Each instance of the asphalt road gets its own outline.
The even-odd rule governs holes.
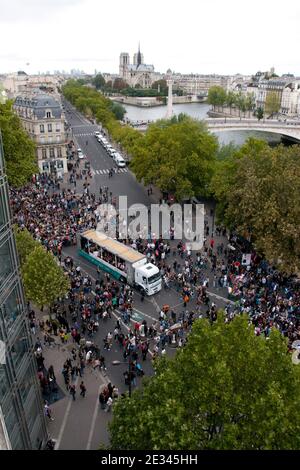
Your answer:
[[[75,140],[86,156],[91,165],[93,177],[91,184],[91,191],[99,193],[99,189],[100,185],[109,187],[114,196],[127,196],[129,205],[136,203],[144,204],[148,206],[153,203],[153,199],[147,195],[147,190],[140,184],[139,184],[134,176],[127,167],[116,174],[111,178],[108,177],[108,170],[116,167],[113,160],[108,154],[100,142],[99,143],[94,135],[95,130],[102,130],[99,126],[92,124],[84,117],[69,103],[64,101],[66,113],[66,119],[71,126]]]
[[[61,371],[63,364],[67,358],[72,347],[72,343],[45,351],[46,367],[53,363],[59,385],[65,393],[65,397],[51,406],[55,420],[49,423],[49,428],[51,435],[57,442],[57,449],[97,449],[101,443],[108,444],[107,422],[111,418],[111,414],[100,410],[98,399],[99,393],[104,384],[110,382],[118,387],[120,394],[128,389],[124,382],[123,374],[128,367],[118,346],[114,344],[111,351],[103,351],[103,339],[109,331],[113,332],[117,318],[122,317],[117,310],[111,319],[101,320],[99,331],[92,339],[99,346],[106,359],[107,368],[106,375],[86,369],[83,379],[87,388],[87,394],[84,399],[79,396],[79,381],[77,385],[77,396],[75,402],[66,391]],[[94,175],[91,181],[91,191],[99,194],[99,186],[108,186],[114,196],[127,195],[129,204],[138,203],[149,205],[153,202],[153,197],[149,198],[145,189],[136,180],[130,171],[117,174],[109,179],[108,175],[100,172],[113,166],[112,159],[92,134],[100,128],[92,124],[68,103],[64,102],[66,113],[66,119],[72,128],[73,134],[78,144],[90,162]],[[172,287],[141,301],[140,295],[136,292],[134,296],[134,319],[138,321],[147,320],[148,325],[157,320],[160,309],[164,304],[168,304],[178,314],[183,310],[183,303],[179,292]],[[70,254],[76,263],[95,280],[98,276],[94,266],[78,256],[77,249],[72,247],[64,249],[63,255]],[[226,292],[222,289],[209,289],[213,300],[219,308],[226,304]],[[153,371],[149,354],[147,360],[142,363],[146,375],[151,375]],[[195,306],[195,298],[188,304],[188,309],[192,310]],[[121,361],[120,365],[111,365],[114,360]],[[169,348],[169,354],[175,351]],[[124,333],[127,327],[123,325]]]

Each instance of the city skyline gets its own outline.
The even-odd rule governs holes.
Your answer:
[[[23,69],[28,74],[48,71],[78,69],[83,70],[87,73],[94,73],[95,69],[104,73],[118,73],[118,61],[120,52],[129,52],[132,57],[137,50],[139,40],[146,63],[154,65],[155,71],[165,73],[168,68],[178,73],[213,74],[232,75],[238,73],[249,75],[259,70],[268,70],[273,66],[278,74],[289,73],[300,76],[300,65],[292,46],[300,41],[300,34],[296,24],[300,18],[300,6],[296,0],[292,0],[289,10],[284,12],[284,23],[281,10],[275,8],[271,13],[268,5],[254,0],[247,11],[241,9],[237,0],[230,0],[224,4],[219,0],[214,0],[199,4],[192,0],[187,1],[184,8],[177,2],[156,2],[142,5],[136,0],[130,1],[130,8],[118,1],[113,5],[101,4],[95,0],[44,0],[40,2],[36,0],[12,0],[8,3],[0,0],[1,13],[0,24],[0,42],[5,45],[0,54],[0,73],[8,73]],[[283,41],[279,32],[283,28],[289,32],[289,42]]]

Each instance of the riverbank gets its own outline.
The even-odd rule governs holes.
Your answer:
[[[210,109],[207,113],[208,116],[212,118],[228,117],[229,118],[251,118],[256,117],[250,112],[241,113],[237,110],[233,111],[235,112],[230,112],[230,110],[228,110],[224,109],[222,112],[218,110],[219,111],[217,111]]]
[[[136,97],[118,96],[109,97],[111,100],[119,103],[124,105],[135,106],[141,108],[148,108],[160,106],[165,106],[167,102],[167,97]],[[207,98],[199,98],[195,95],[189,95],[187,96],[173,96],[173,104],[183,104],[202,103],[206,102]]]

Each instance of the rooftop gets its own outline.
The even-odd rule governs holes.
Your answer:
[[[103,233],[99,232],[95,230],[88,230],[82,234],[85,238],[105,249],[109,250],[109,252],[118,256],[122,259],[129,262],[134,263],[144,258],[145,256],[137,251],[109,237]]]

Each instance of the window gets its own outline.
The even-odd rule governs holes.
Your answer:
[[[8,392],[9,388],[6,374],[4,365],[0,365],[0,402],[1,402]]]
[[[54,148],[52,147],[49,148],[50,158],[54,158],[55,156]]]
[[[59,169],[63,169],[64,168],[63,161],[62,160],[58,160],[57,163],[57,168]]]
[[[57,150],[57,156],[58,158],[62,158],[62,154],[61,147],[58,147]]]
[[[46,117],[49,118],[51,118],[51,111],[47,111],[46,113]]]
[[[25,326],[23,326],[20,332],[11,348],[11,356],[15,367],[18,367],[24,358],[24,357],[29,350],[29,343]]]
[[[52,132],[52,124],[50,124],[52,123],[48,124],[48,132]]]
[[[5,188],[2,186],[0,186],[0,232],[2,228],[6,224],[8,220],[8,216],[6,208],[6,200],[7,198]]]
[[[49,164],[47,163],[43,163],[42,166],[43,171],[48,171],[49,169]]]
[[[56,132],[60,132],[60,127],[57,123],[56,128]]]
[[[0,266],[0,287],[4,284],[6,280],[13,271],[13,266],[12,262],[11,251],[10,241],[9,239],[1,246],[0,247],[0,257],[1,261]]]
[[[8,297],[4,302],[3,308],[4,318],[4,322],[8,331],[12,328],[15,321],[22,311],[22,304],[20,295],[19,286],[15,286],[15,287]]]
[[[42,158],[45,159],[47,158],[47,151],[44,147],[42,150]]]
[[[42,123],[40,126],[40,133],[44,133],[44,126]]]

